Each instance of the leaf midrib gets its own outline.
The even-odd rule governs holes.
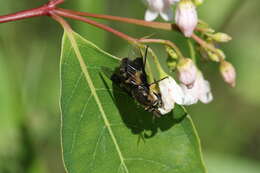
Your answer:
[[[114,134],[111,127],[108,119],[98,96],[96,90],[92,81],[90,75],[88,71],[87,65],[85,63],[78,46],[74,37],[74,33],[73,33],[69,31],[67,32],[65,29],[65,35],[66,33],[68,37],[75,52],[77,58],[80,64],[81,69],[83,72],[83,73],[95,100],[98,106],[100,112],[104,121],[105,125],[107,128],[114,144],[115,146],[121,162],[120,166],[122,165],[127,173],[129,172],[127,167],[126,166],[123,155],[118,144]]]

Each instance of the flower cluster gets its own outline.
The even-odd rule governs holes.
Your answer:
[[[175,19],[175,20],[175,22],[186,38],[187,37],[194,37],[193,33],[196,28],[200,27],[200,44],[196,45],[200,53],[201,57],[207,60],[219,63],[220,72],[225,82],[229,84],[231,87],[235,87],[236,71],[232,64],[226,61],[224,52],[216,46],[216,43],[221,42],[227,42],[232,39],[230,36],[224,33],[217,33],[205,23],[198,20],[198,14],[197,16],[196,6],[202,4],[204,0],[145,0],[148,8],[145,14],[145,20],[150,21],[155,20],[160,15],[163,19],[167,21]],[[170,70],[176,72],[178,83],[176,82],[174,78],[164,72],[161,76],[162,80],[158,84],[161,95],[163,106],[157,110],[159,110],[161,114],[168,114],[174,107],[175,103],[182,105],[191,105],[196,103],[199,101],[205,104],[210,103],[213,99],[209,82],[204,78],[203,74],[199,69],[193,59],[186,58],[179,52],[178,48],[166,46],[166,51],[169,56],[167,63]],[[176,5],[175,18],[173,16],[173,12],[172,5]],[[159,71],[163,71],[161,68]]]
[[[145,0],[145,2],[148,7],[145,14],[145,20],[149,21],[153,21],[154,20],[160,15],[164,20],[169,21],[173,20],[173,14],[172,5],[177,4],[175,16],[175,21],[178,26],[182,32],[183,32],[186,37],[190,37],[196,27],[198,22],[198,18],[195,4],[199,4],[203,2],[201,0],[193,2],[190,0]]]
[[[180,82],[180,84],[177,83],[174,78],[172,78],[169,74],[166,78],[159,82],[159,84],[160,92],[162,96],[163,106],[159,111],[163,114],[169,113],[174,107],[175,102],[176,104],[187,106],[185,105],[191,105],[196,103],[199,101],[206,104],[211,102],[213,99],[209,82],[208,81],[204,79],[203,75],[198,69],[191,59],[185,58],[186,59],[181,59],[180,62],[177,67],[178,79]]]
[[[171,66],[171,60],[169,66],[172,70],[172,67],[177,70],[177,77],[180,83],[179,85],[174,78],[169,75],[164,75],[164,79],[159,82],[159,87],[163,103],[163,107],[159,111],[163,114],[169,113],[174,107],[175,103],[186,106],[190,105],[195,104],[199,101],[205,104],[210,103],[213,99],[209,82],[205,79],[201,71],[197,67],[191,59],[187,58],[181,58],[177,64],[177,66]],[[220,65],[220,72],[225,82],[229,84],[231,87],[235,87],[236,83],[236,73],[235,69],[232,64],[224,60],[221,60]]]

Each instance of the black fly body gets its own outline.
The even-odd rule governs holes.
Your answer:
[[[147,49],[145,55],[144,60],[142,57],[138,57],[133,60],[131,60],[128,58],[123,58],[120,66],[116,71],[111,77],[112,81],[119,85],[119,87],[126,91],[129,95],[133,97],[139,104],[143,106],[145,110],[151,112],[158,117],[162,116],[158,110],[162,105],[162,101],[161,98],[160,93],[156,93],[155,91],[151,90],[151,86],[155,84],[149,84],[147,80],[147,75],[145,71],[145,65],[147,53]]]

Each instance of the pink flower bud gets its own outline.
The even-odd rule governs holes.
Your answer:
[[[184,34],[187,37],[191,37],[192,34],[197,25],[198,21],[197,13],[196,8],[195,6],[191,0],[183,0],[178,3],[176,11],[175,18],[176,23],[180,29]]]
[[[235,87],[236,83],[236,71],[232,64],[226,61],[222,61],[220,65],[220,72],[225,82],[229,84],[231,87]]]
[[[181,59],[177,67],[178,77],[179,81],[183,84],[187,86],[189,88],[191,88],[196,80],[197,68],[191,59],[187,58],[183,59]]]

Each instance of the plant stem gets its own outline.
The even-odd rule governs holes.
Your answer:
[[[196,64],[196,55],[194,47],[194,45],[193,45],[191,40],[189,39],[187,40],[190,52],[191,59],[193,60],[194,64]]]
[[[15,21],[28,18],[36,17],[40,16],[44,16],[48,15],[49,11],[47,6],[43,6],[41,7],[28,10],[21,11],[16,13],[2,16],[0,16],[0,23],[4,23],[8,22]]]
[[[54,8],[58,5],[64,3],[64,0],[51,0],[48,4],[49,6]]]
[[[58,9],[54,9],[56,10],[53,10],[53,13],[59,16],[61,16],[77,20],[84,22],[99,28],[103,30],[107,31],[114,34],[119,37],[130,42],[130,43],[135,45],[136,46],[141,48],[145,48],[143,44],[142,46],[142,43],[157,43],[167,45],[175,49],[177,53],[178,53],[180,57],[184,57],[179,49],[175,44],[168,40],[158,39],[137,39],[126,34],[116,30],[110,27],[105,25],[89,19],[84,17],[69,13],[70,12]],[[154,54],[150,48],[148,49],[152,56],[155,57]],[[156,59],[153,60],[157,61]]]
[[[139,40],[129,36],[112,28],[105,25],[91,20],[81,16],[79,16],[75,14],[71,14],[70,12],[58,9],[57,9],[52,12],[55,14],[54,17],[56,16],[56,17],[58,20],[57,16],[61,16],[77,20],[90,24],[104,30],[112,33],[119,37],[124,39],[137,46],[141,48],[145,48],[143,47],[145,46],[139,43],[156,43],[165,44],[169,46],[173,47],[178,50],[179,53],[182,57],[182,55],[177,46],[171,42],[167,40],[153,39],[141,39]],[[151,48],[148,48],[149,53],[151,54],[154,62],[160,75],[162,78],[166,76],[167,76],[160,64],[156,55]],[[150,68],[150,65],[148,65],[148,73],[151,75],[149,79],[152,81],[154,80],[152,76],[152,72]]]
[[[216,54],[220,57],[222,57],[222,55],[218,52],[216,48],[210,44],[209,44],[205,41],[196,35],[194,34],[190,37],[195,41],[202,47],[207,49],[212,52]]]
[[[101,24],[92,20],[88,19],[84,17],[78,16],[74,14],[69,13],[64,11],[56,10],[53,11],[53,12],[58,15],[69,18],[76,20],[78,20],[89,24],[104,30],[114,34],[115,35],[128,41],[133,44],[138,44],[138,43],[137,39],[134,38],[127,35],[112,28],[103,24]]]
[[[90,13],[86,12],[82,12],[65,9],[58,8],[58,10],[64,12],[76,15],[89,17],[103,19],[117,21],[127,23],[134,24],[147,27],[158,29],[167,30],[179,30],[176,24],[161,22],[150,22],[142,20],[130,18],[114,16],[109,15],[97,14]]]
[[[114,29],[105,25],[86,18],[80,16],[85,16],[104,19],[117,21],[129,23],[143,26],[153,28],[167,30],[171,30],[175,29],[179,31],[178,27],[175,24],[159,22],[150,22],[142,20],[113,16],[97,14],[93,14],[84,12],[79,12],[71,10],[61,9],[62,8],[57,9],[56,6],[64,2],[64,0],[53,0],[40,7],[22,11],[8,15],[0,16],[0,23],[9,22],[29,18],[41,16],[49,16],[51,12],[55,12],[55,14],[69,18],[82,21],[112,33],[128,41],[133,44],[137,45],[141,42],[146,42],[148,41],[152,43],[158,43],[165,44],[175,49],[182,58],[183,56],[177,47],[171,42],[166,40],[152,39],[143,39],[139,41],[136,39]],[[212,51],[217,53],[214,47],[211,46],[201,39],[194,34],[193,35],[193,39],[200,44]]]
[[[89,23],[89,24],[94,23],[94,21],[88,22],[86,20],[90,21],[89,19],[83,18],[79,16],[83,16],[97,18],[110,20],[117,21],[134,24],[146,27],[165,30],[175,30],[180,31],[177,25],[176,24],[161,22],[150,22],[142,20],[129,18],[115,16],[99,14],[88,13],[86,12],[81,12],[59,8],[56,10],[57,14],[62,15],[65,17],[74,18],[72,19],[80,20]],[[176,50],[177,54],[182,58],[184,57],[178,47],[170,41],[166,40],[156,39],[140,39],[139,42],[146,43],[146,42],[153,43],[158,43],[167,45],[171,47]],[[202,45],[213,52],[219,54],[214,47],[208,44],[203,40],[198,37],[197,35],[193,34],[192,38],[201,45]],[[204,32],[204,28],[198,28],[197,26],[196,31],[199,31]],[[103,25],[102,27],[106,30],[110,32],[112,32],[108,30],[110,30],[113,28],[107,29],[104,28],[108,26]],[[125,35],[124,37],[130,37]],[[117,35],[119,34],[115,33],[113,33]],[[98,25],[102,25],[103,24],[100,24]],[[130,40],[132,40],[131,37]]]
[[[56,6],[64,2],[64,0],[53,0],[40,7],[22,11],[8,15],[0,16],[0,23],[2,23],[14,21],[29,18],[41,16],[49,16],[53,12],[58,15],[77,20],[79,20],[112,33],[126,40],[135,45],[142,43],[159,43],[167,45],[175,49],[179,56],[183,57],[181,52],[176,45],[171,42],[172,41],[157,39],[144,39],[138,40],[125,34],[105,25],[86,18],[82,16],[84,16],[99,18],[111,20],[124,22],[153,28],[168,30],[179,29],[175,24],[158,22],[149,22],[142,20],[127,18],[114,16],[94,14],[84,12],[80,12],[69,10],[61,9],[57,9]],[[201,39],[194,34],[193,35],[193,39],[197,42],[205,47],[210,50],[217,53],[214,47],[211,46]],[[78,15],[83,15],[79,17]]]
[[[57,5],[62,3],[65,1],[63,0],[53,0],[44,5],[40,7],[27,10],[22,11],[15,13],[2,16],[0,16],[0,23],[4,23],[14,21],[20,20],[28,18],[36,17],[41,16],[48,16],[52,10],[56,8]]]
[[[142,43],[157,43],[166,45],[174,49],[179,57],[181,58],[185,58],[184,57],[179,48],[172,42],[168,40],[158,39],[140,39],[139,42]]]
[[[175,30],[180,32],[180,31],[177,25],[173,23],[161,22],[151,22],[143,20],[130,18],[124,17],[114,16],[110,15],[98,14],[94,14],[92,13],[75,11],[66,9],[58,8],[58,10],[69,13],[81,16],[103,19],[109,20],[116,21],[133,24],[146,27],[157,29],[166,30]],[[195,30],[201,32],[205,32],[206,29],[197,27]]]
[[[72,38],[71,35],[70,34],[74,31],[72,29],[71,27],[63,18],[59,16],[54,13],[50,13],[50,16],[61,25],[65,32],[69,35],[70,35],[69,37],[67,37],[71,40],[69,41],[73,40],[75,41],[72,41],[73,43],[77,42],[73,39],[70,38]]]

